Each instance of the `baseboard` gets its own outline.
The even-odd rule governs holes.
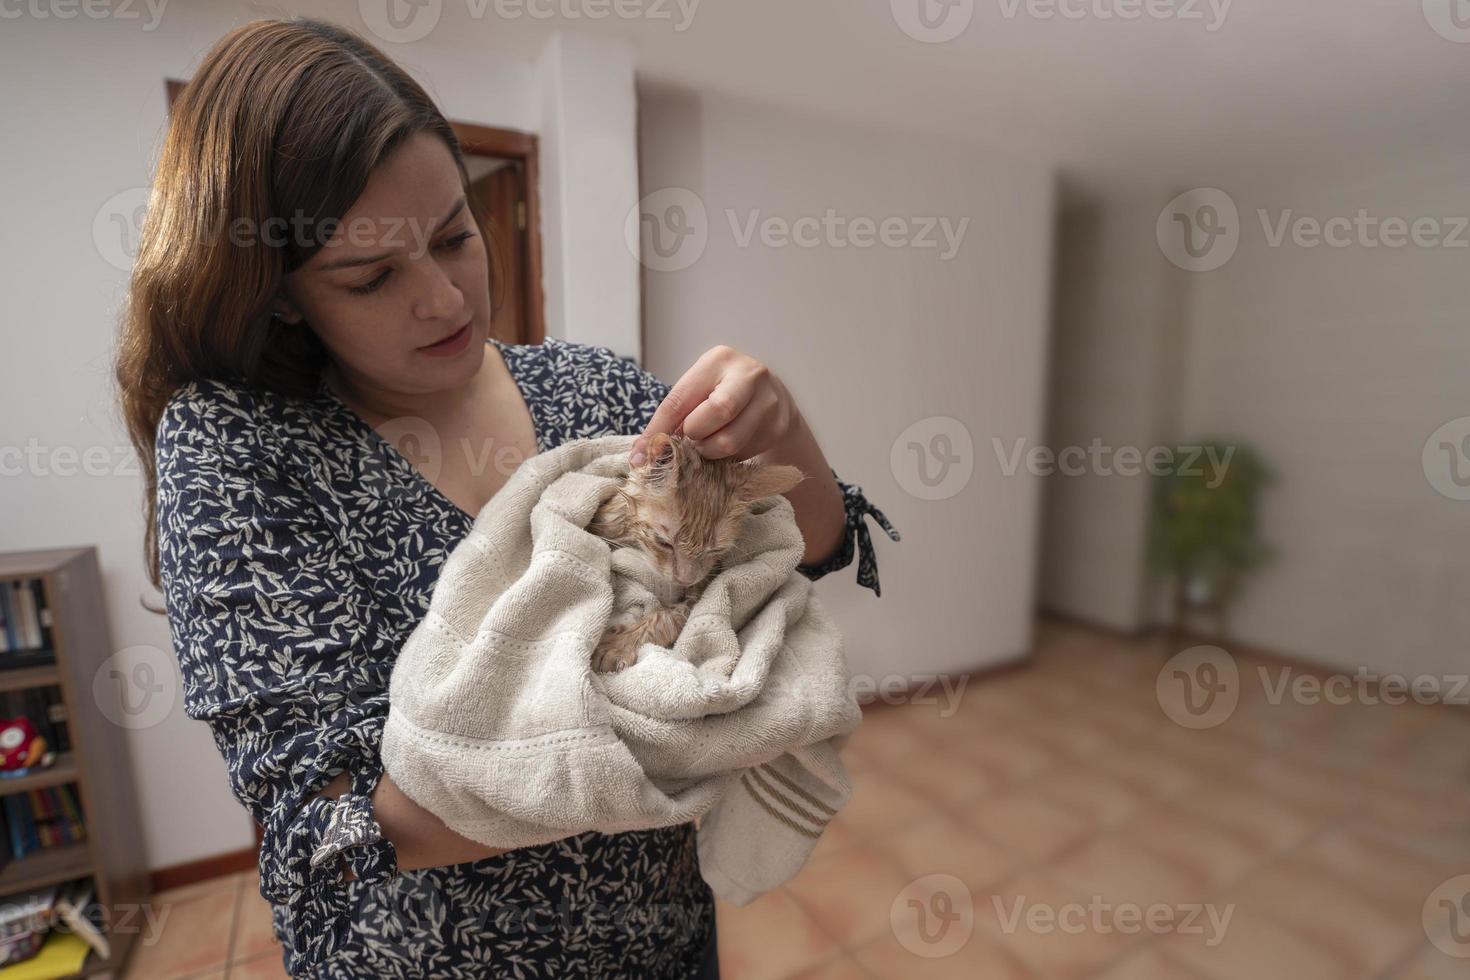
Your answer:
[[[1177,632],[1178,649],[1161,648],[1161,655],[1165,658],[1189,647],[1203,645],[1219,646],[1231,653],[1251,657],[1323,682],[1338,676],[1352,676],[1353,671],[1342,667],[1336,667],[1271,648],[1230,638],[1221,639],[1184,627]],[[1167,640],[1170,636],[1169,627],[1162,625],[1148,625],[1130,632],[1043,608],[1038,612],[1039,618],[1061,624],[1090,630],[1117,638],[1136,641]],[[1470,714],[1470,702],[1441,700],[1424,703]],[[1368,686],[1375,696],[1382,697],[1377,681],[1369,681]],[[1416,703],[1410,698],[1405,703]]]
[[[1137,639],[1149,637],[1160,631],[1160,627],[1145,624],[1133,629],[1129,629],[1092,620],[1087,617],[1042,606],[1037,609],[1037,620],[1042,621],[1050,621],[1058,624],[1084,628],[1121,639]]]
[[[156,893],[239,872],[255,870],[258,866],[258,848],[244,848],[239,850],[149,871],[152,892]]]

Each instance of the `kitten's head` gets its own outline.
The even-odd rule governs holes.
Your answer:
[[[659,433],[649,440],[645,463],[632,468],[624,493],[629,500],[625,538],[643,549],[667,577],[683,586],[693,585],[711,574],[736,540],[745,515],[753,503],[769,496],[787,493],[806,476],[795,466],[704,459],[688,437]]]

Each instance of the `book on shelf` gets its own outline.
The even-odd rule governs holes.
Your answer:
[[[51,611],[46,602],[43,584],[39,578],[0,582],[0,667],[22,665],[17,655],[49,653],[53,645],[53,621]],[[33,655],[23,659],[29,662],[40,658]]]
[[[94,951],[105,960],[111,953],[111,945],[101,925],[102,911],[96,904],[95,880],[89,876],[0,898],[0,965],[0,980],[13,977],[58,977],[68,975],[83,963],[88,952]],[[64,941],[66,970],[54,973],[44,954],[62,936],[75,937]]]
[[[85,823],[72,784],[44,787],[6,796],[1,799],[7,832],[5,837],[10,859],[22,859],[40,850],[82,843],[86,838]]]
[[[44,944],[53,919],[58,886],[53,884],[27,893],[5,897],[0,903],[0,963],[8,964],[18,963],[32,959]]]
[[[36,931],[43,931],[49,926],[60,887],[54,884],[23,893],[0,897],[0,940],[8,939],[16,935]]]
[[[62,798],[71,793],[71,787],[63,785],[30,790],[27,794],[42,847],[61,846],[80,842],[82,835],[81,822],[71,817],[69,808],[62,806]]]

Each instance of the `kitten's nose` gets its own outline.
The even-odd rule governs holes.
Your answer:
[[[703,576],[699,573],[698,569],[692,568],[686,568],[675,573],[675,579],[678,584],[685,587],[691,586],[700,580]]]

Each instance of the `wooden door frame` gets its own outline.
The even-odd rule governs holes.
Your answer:
[[[513,160],[521,164],[525,182],[526,205],[523,265],[523,291],[527,337],[521,342],[538,346],[545,340],[544,297],[542,283],[542,252],[539,213],[539,147],[537,134],[470,123],[450,121],[463,154]]]
[[[526,209],[522,285],[525,305],[526,344],[539,345],[545,340],[545,324],[539,196],[539,146],[537,134],[450,120],[450,124],[459,142],[462,154],[509,159],[521,163],[525,177]],[[166,102],[170,110],[187,83],[183,79],[165,78]]]

